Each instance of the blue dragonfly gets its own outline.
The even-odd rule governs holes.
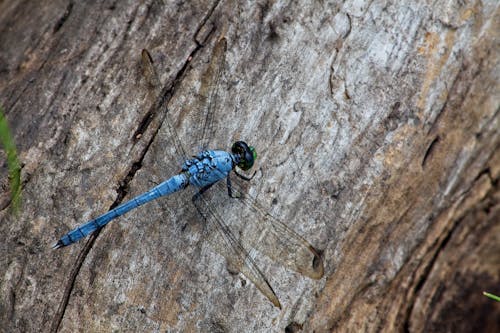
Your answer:
[[[167,196],[190,187],[196,189],[191,199],[206,225],[207,238],[214,249],[226,258],[230,266],[245,275],[276,307],[282,308],[278,298],[264,275],[257,266],[250,253],[252,249],[287,267],[313,279],[320,279],[323,275],[323,264],[320,255],[307,241],[269,213],[261,204],[245,192],[241,182],[249,182],[255,174],[249,177],[236,170],[248,171],[252,168],[257,157],[256,149],[243,141],[236,141],[229,152],[222,150],[209,150],[208,146],[215,133],[214,119],[215,99],[219,79],[227,45],[226,38],[220,38],[216,44],[212,53],[211,61],[202,77],[200,91],[205,112],[200,112],[199,128],[193,132],[194,140],[201,145],[200,152],[191,158],[187,158],[185,151],[169,117],[169,112],[165,110],[165,119],[163,123],[176,153],[184,159],[180,172],[142,194],[77,227],[61,237],[52,247],[60,248],[74,243],[103,227],[112,220],[136,208],[161,197]],[[142,62],[148,82],[157,96],[161,87],[151,56],[147,50],[142,50]],[[236,232],[226,223],[230,217],[244,220],[244,228]],[[231,182],[231,171],[238,177]]]

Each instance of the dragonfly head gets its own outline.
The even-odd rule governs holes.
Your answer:
[[[233,144],[232,149],[232,153],[239,156],[240,158],[237,166],[241,169],[245,171],[251,169],[257,157],[257,154],[254,147],[248,146],[244,141],[238,141]]]

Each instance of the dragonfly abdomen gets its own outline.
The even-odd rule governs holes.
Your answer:
[[[115,218],[124,214],[135,208],[162,196],[166,196],[185,188],[189,184],[187,176],[183,173],[172,177],[149,190],[141,195],[137,196],[102,215],[74,229],[59,239],[58,242],[52,247],[58,248],[72,244],[101,228]]]

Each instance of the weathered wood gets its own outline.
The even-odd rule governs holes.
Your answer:
[[[4,1],[0,3],[0,99],[16,139],[23,168],[23,204],[20,216],[9,216],[7,187],[1,193],[0,322],[3,331],[105,331],[298,331],[500,331],[500,307],[482,295],[483,289],[500,295],[500,227],[499,182],[500,166],[499,5],[497,1],[469,2],[360,1],[238,2],[174,2],[168,1],[71,2],[61,1]],[[178,170],[178,161],[166,161],[164,152],[172,147],[164,137],[166,105],[180,137],[188,141],[197,110],[197,92],[215,40],[224,33],[228,41],[225,69],[218,95],[218,133],[213,146],[227,149],[233,140],[242,138],[258,147],[258,172],[249,190],[274,213],[324,253],[325,277],[317,282],[284,269],[265,258],[257,260],[284,306],[280,312],[241,276],[230,273],[223,260],[203,240],[203,228],[185,193],[170,197],[137,210],[109,225],[95,238],[55,252],[49,246],[71,228],[140,193]],[[163,107],[158,108],[148,92],[140,63],[141,49],[149,48],[159,69]],[[8,175],[3,164],[1,177]]]

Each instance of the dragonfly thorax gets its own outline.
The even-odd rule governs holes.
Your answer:
[[[191,159],[185,161],[182,167],[182,170],[188,178],[190,184],[199,187],[207,186],[227,177],[231,171],[238,162],[238,156],[221,150],[208,150],[199,153]]]

